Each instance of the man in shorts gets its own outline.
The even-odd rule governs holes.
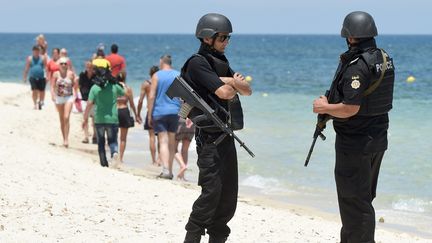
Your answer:
[[[173,177],[172,169],[175,150],[175,136],[178,126],[178,113],[180,109],[180,99],[170,99],[166,94],[167,89],[169,88],[175,78],[180,75],[179,71],[172,69],[172,63],[171,56],[165,55],[160,58],[160,70],[152,76],[150,92],[148,102],[148,119],[149,125],[154,128],[154,132],[158,134],[159,150],[160,158],[163,164],[163,170],[159,177],[165,179],[172,179]]]
[[[31,88],[32,92],[32,96],[34,107],[34,109],[41,109],[44,104],[45,92],[46,82],[45,73],[47,65],[47,61],[45,57],[41,53],[39,46],[35,45],[32,49],[33,52],[32,55],[27,57],[23,77],[23,81],[26,82],[28,75]]]

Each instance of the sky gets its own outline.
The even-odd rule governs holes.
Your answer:
[[[432,34],[432,16],[430,12],[432,8],[432,0],[363,0],[359,1],[347,0],[200,0],[59,0],[0,0],[1,4],[0,13],[0,33],[97,33],[180,33],[193,34],[198,20],[203,15],[210,12],[220,13],[229,17],[233,25],[234,33],[247,34],[339,34],[344,17],[350,12],[359,10],[368,12],[373,16],[381,34]]]

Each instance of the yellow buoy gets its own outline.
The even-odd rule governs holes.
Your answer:
[[[406,82],[411,83],[415,81],[417,79],[413,76],[412,75],[408,76],[408,78],[406,80]]]
[[[254,79],[250,76],[246,76],[245,79],[247,82],[250,82]]]
[[[262,95],[263,97],[267,97],[269,95],[267,93],[263,93]]]

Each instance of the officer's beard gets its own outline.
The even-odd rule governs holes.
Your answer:
[[[214,47],[214,43],[215,39],[213,39],[212,45],[210,45],[204,42],[202,42],[202,47],[200,48],[204,48],[203,49],[217,57],[220,56],[224,56],[224,53],[222,52],[217,51]]]

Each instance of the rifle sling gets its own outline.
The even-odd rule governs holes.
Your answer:
[[[381,70],[381,73],[379,79],[372,83],[369,87],[363,94],[364,98],[365,97],[369,95],[376,90],[377,87],[379,86],[383,79],[386,71],[387,69],[387,59],[386,59],[384,51],[381,49],[380,49],[383,59],[383,66]]]

